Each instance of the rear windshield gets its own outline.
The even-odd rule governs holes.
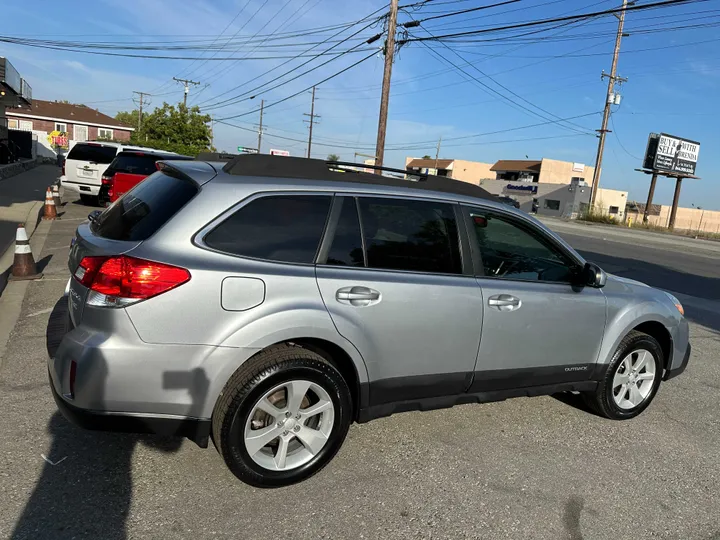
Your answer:
[[[102,164],[109,164],[114,160],[117,153],[117,147],[111,146],[95,145],[89,144],[77,143],[70,151],[66,159],[70,160],[87,161]]]
[[[155,162],[164,158],[154,155],[146,154],[144,155],[119,153],[109,168],[116,172],[120,172],[143,175],[150,175],[156,171]]]
[[[143,175],[147,176],[155,172],[156,168],[155,164],[157,161],[180,160],[192,160],[193,158],[182,156],[147,153],[127,152],[119,152],[107,171],[129,173]]]
[[[160,172],[155,172],[108,208],[91,225],[91,230],[95,235],[114,240],[139,241],[147,239],[159,229],[191,199],[196,195],[199,189],[192,181],[173,177]]]

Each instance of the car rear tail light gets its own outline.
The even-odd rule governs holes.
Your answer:
[[[91,290],[87,300],[87,304],[105,307],[122,307],[162,294],[189,281],[191,276],[187,269],[122,255],[113,257],[84,257],[75,272],[74,277],[83,285]]]
[[[113,177],[109,175],[103,175],[101,179],[101,183],[106,185],[111,183]]]

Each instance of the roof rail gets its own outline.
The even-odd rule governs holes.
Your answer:
[[[296,157],[277,156],[262,154],[243,154],[236,157],[224,165],[222,171],[233,176],[252,176],[342,182],[351,182],[369,185],[377,185],[443,192],[497,201],[496,197],[477,185],[444,177],[423,175],[398,169],[352,163],[328,161]],[[389,177],[357,169],[371,168],[400,173],[410,178]]]
[[[353,167],[346,170],[357,172],[368,172],[366,171],[358,171],[357,168],[364,169],[370,169],[398,173],[407,176],[417,177],[421,180],[427,180],[429,173],[421,173],[382,166],[361,164],[351,162],[331,161],[326,161],[327,165],[333,168],[339,168],[345,170],[345,167]]]

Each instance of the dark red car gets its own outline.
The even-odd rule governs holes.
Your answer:
[[[126,150],[119,152],[102,176],[102,182],[98,197],[101,206],[105,206],[114,202],[124,194],[138,184],[148,176],[156,171],[156,165],[157,161],[180,160],[190,160],[194,158],[177,154],[151,150]]]

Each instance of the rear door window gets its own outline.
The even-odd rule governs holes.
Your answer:
[[[313,264],[326,222],[331,201],[331,196],[312,195],[278,195],[258,198],[242,207],[205,236],[204,241],[210,248],[236,255],[282,262]]]
[[[70,151],[67,157],[68,160],[86,161],[101,164],[109,164],[115,159],[117,152],[117,147],[111,146],[77,143]]]
[[[97,221],[91,224],[92,232],[101,237],[114,240],[137,241],[145,240],[158,230],[189,201],[199,192],[198,186],[192,181],[169,176],[161,172],[155,172],[108,208],[100,215]]]
[[[451,205],[443,202],[423,201],[404,199],[358,197],[360,214],[367,255],[367,265],[371,268],[439,273],[462,274],[462,267],[458,230],[455,214]]]

